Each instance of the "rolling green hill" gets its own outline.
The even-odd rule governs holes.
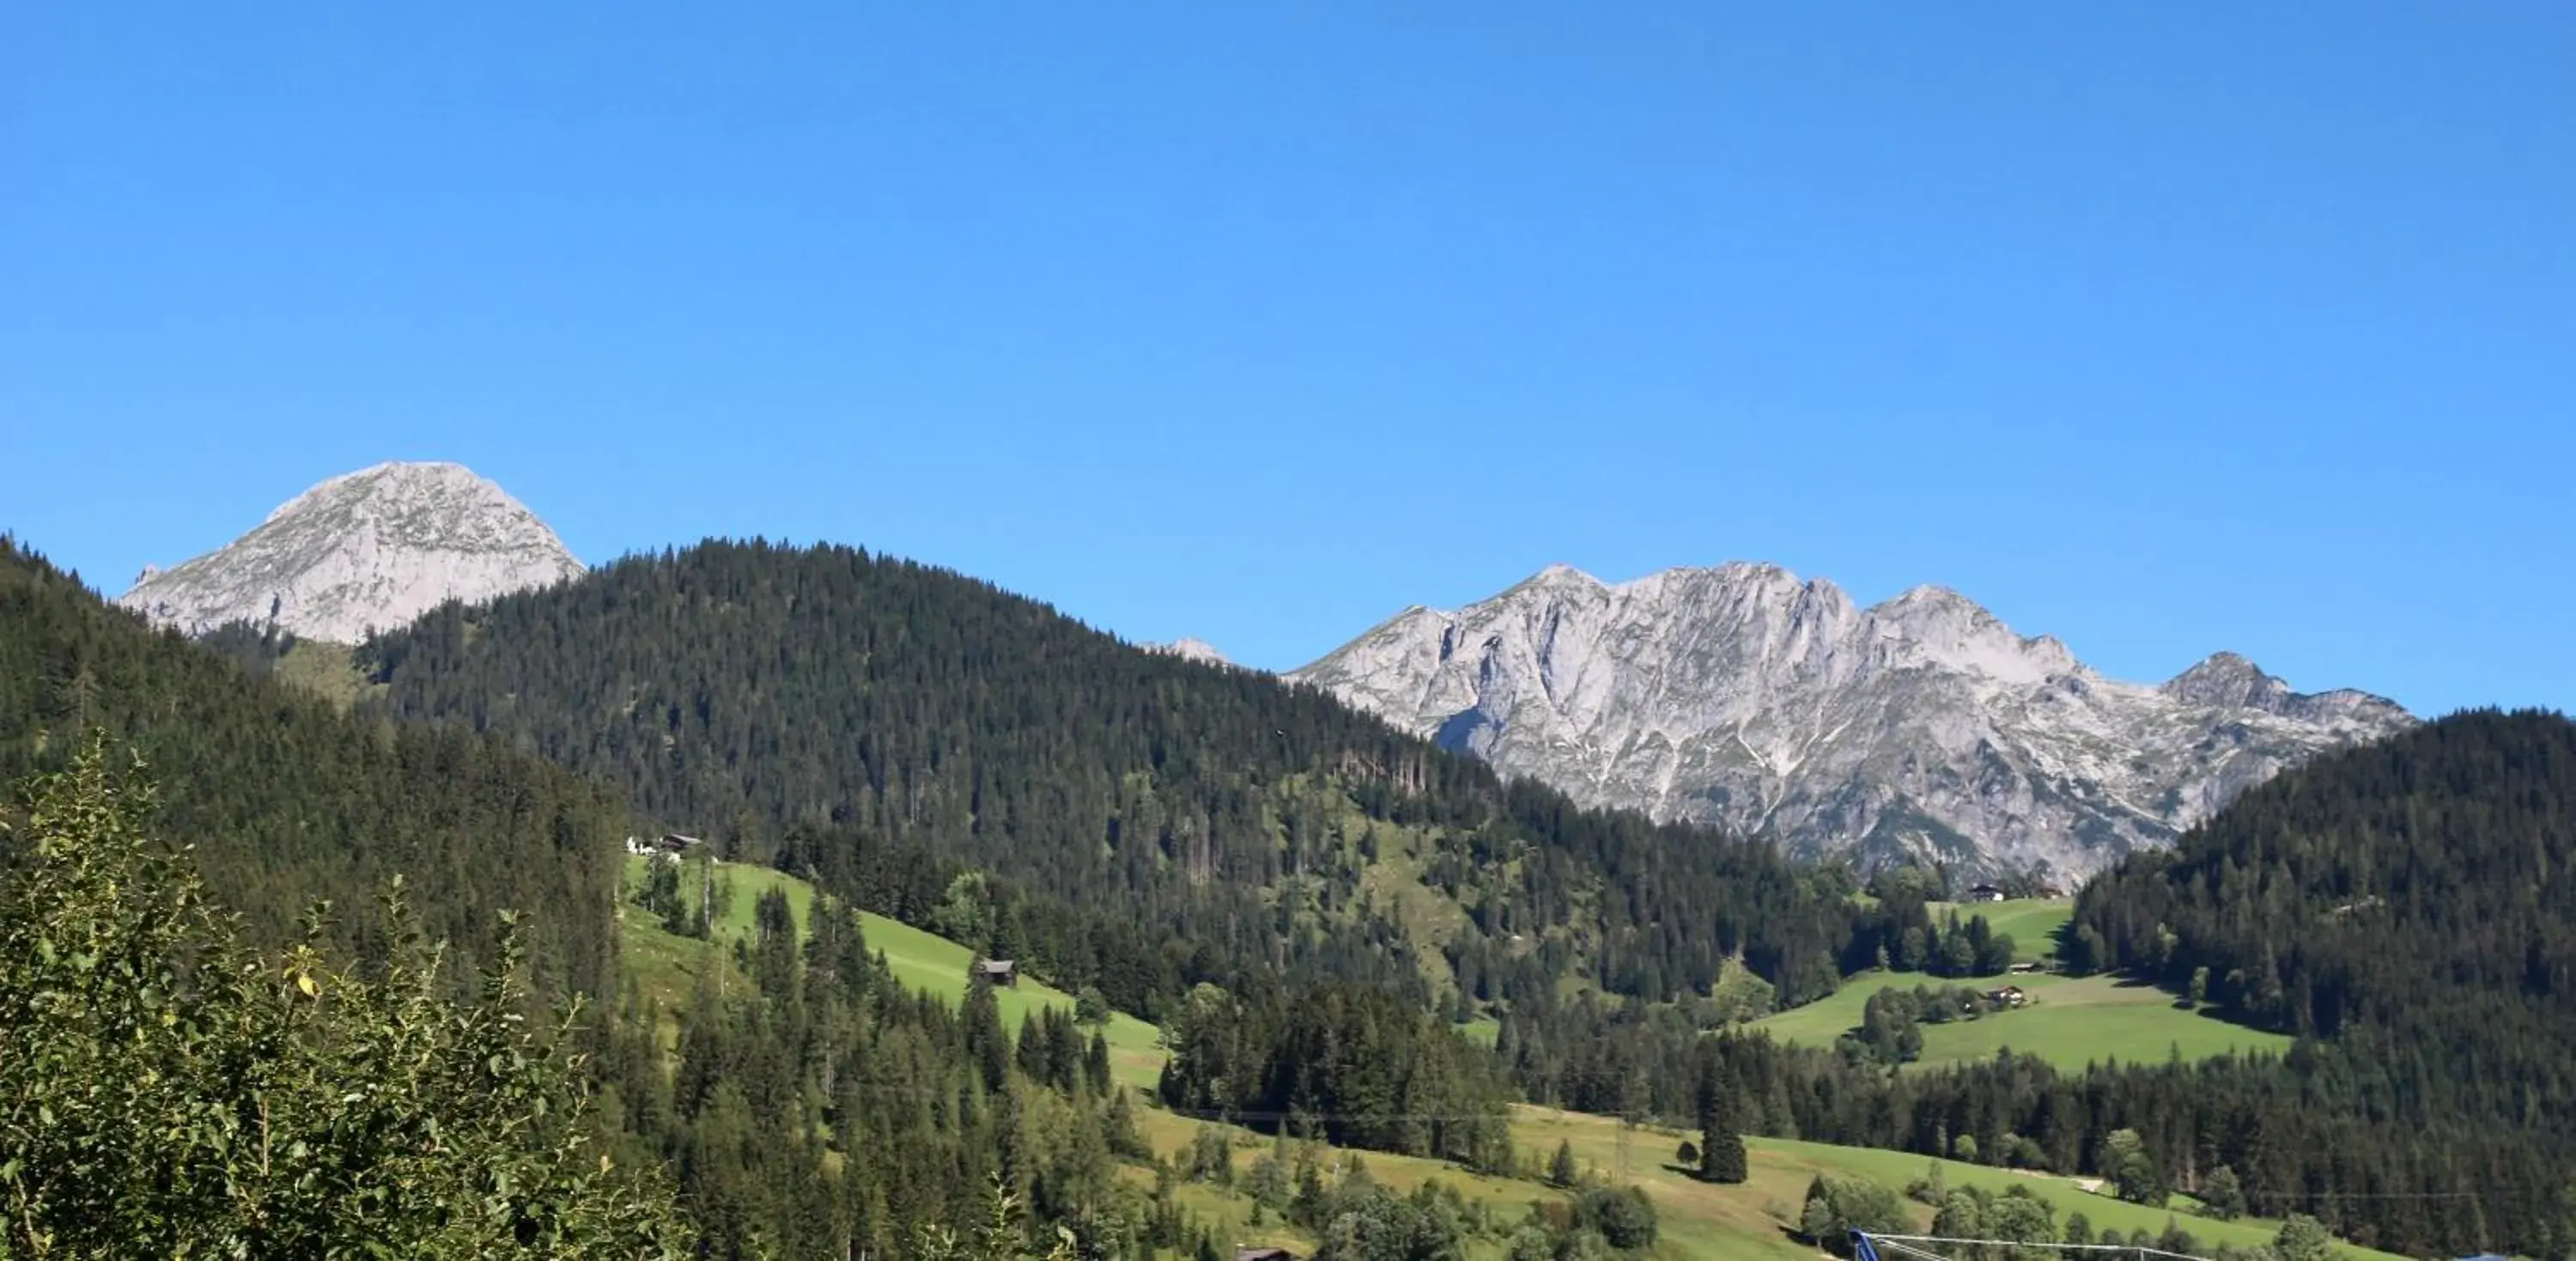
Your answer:
[[[2001,1048],[2036,1055],[2061,1068],[2079,1069],[2092,1062],[2161,1062],[2176,1053],[2187,1062],[2232,1053],[2287,1051],[2290,1038],[2218,1020],[2214,1014],[2178,1009],[2173,995],[2153,987],[2106,976],[2072,978],[2051,974],[2032,974],[1951,982],[1918,974],[1870,973],[1855,977],[1828,998],[1756,1021],[1752,1025],[1791,1045],[1829,1046],[1860,1023],[1865,1003],[1885,985],[1905,989],[1959,984],[1982,990],[2015,983],[2030,995],[2027,1007],[1964,1021],[1922,1025],[1924,1052],[1911,1068],[1989,1059]]]
[[[1470,1015],[1571,982],[1660,1002],[1708,990],[1731,960],[1748,960],[1791,999],[1828,991],[1849,957],[1867,958],[1886,929],[1849,900],[1848,874],[1796,866],[1766,846],[1710,830],[1579,808],[1560,795],[1403,734],[1313,688],[1140,650],[1032,601],[946,570],[850,549],[710,541],[681,551],[627,557],[563,585],[434,612],[362,650],[369,692],[359,711],[493,731],[626,792],[641,819],[716,840],[725,857],[805,872],[836,896],[917,924],[961,871],[983,872],[1003,892],[959,933],[978,949],[1029,960],[1132,1011],[1158,1015],[1200,980],[1333,979],[1393,988],[1425,1007]]]
[[[1860,1178],[1900,1191],[1932,1163],[1920,1155],[1779,1139],[1748,1138],[1752,1178],[1737,1187],[1704,1184],[1672,1167],[1673,1150],[1688,1131],[1624,1125],[1613,1118],[1524,1105],[1513,1110],[1510,1129],[1529,1176],[1507,1177],[1470,1173],[1442,1160],[1326,1148],[1332,1162],[1357,1157],[1378,1181],[1403,1193],[1434,1179],[1505,1221],[1517,1220],[1533,1204],[1563,1203],[1567,1194],[1534,1176],[1560,1141],[1596,1176],[1645,1188],[1657,1207],[1663,1238],[1651,1255],[1659,1259],[1718,1257],[1784,1261],[1817,1255],[1789,1233],[1809,1181],[1822,1171]],[[630,904],[620,918],[628,966],[643,986],[669,1004],[683,997],[701,968],[731,969],[729,950],[753,932],[752,906],[764,891],[783,889],[801,917],[815,895],[810,884],[771,869],[722,863],[716,870],[733,888],[715,931],[716,944],[674,936]],[[1137,1094],[1139,1131],[1160,1155],[1177,1160],[1203,1124],[1154,1106],[1150,1089],[1164,1057],[1158,1028],[1121,1012],[1106,1029],[1117,1074]],[[2028,1185],[2063,1216],[2082,1211],[2097,1229],[2161,1231],[2169,1214],[2084,1189],[2075,1179],[1941,1161],[1948,1182],[1996,1190]],[[901,979],[926,993],[955,999],[973,952],[935,934],[875,915],[862,915],[863,931]],[[1255,1214],[1252,1201],[1237,1189],[1196,1182],[1179,1188],[1178,1202],[1240,1243],[1274,1243],[1307,1250],[1317,1241],[1271,1214]],[[2009,1018],[2024,1019],[2061,1006],[2071,1017],[2152,1009],[2102,979],[2018,978],[2049,1001]],[[996,994],[1006,1023],[1014,1028],[1040,1007],[1070,1007],[1073,998],[1031,977]],[[2175,1220],[2205,1243],[2267,1243],[2279,1223],[2255,1220],[2222,1223],[2181,1214]],[[1238,1127],[1220,1126],[1231,1137],[1238,1174],[1274,1147],[1271,1137]],[[1811,1031],[1829,1023],[1836,998],[1762,1022],[1767,1026],[1805,1016]],[[1480,1238],[1467,1252],[1476,1261],[1500,1261],[1500,1242]],[[629,887],[642,878],[647,859],[628,858]],[[2181,1012],[2170,1024],[2225,1025]],[[2387,1259],[2387,1254],[2346,1246],[2346,1256]],[[1918,1226],[1930,1223],[1930,1209],[1908,1203]],[[1129,1168],[1127,1176],[1139,1186],[1151,1184],[1145,1169]],[[1982,1022],[2002,1029],[2007,1017]]]

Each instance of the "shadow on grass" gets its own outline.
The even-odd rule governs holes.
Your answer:
[[[1820,1256],[1831,1255],[1823,1251],[1821,1242],[1810,1237],[1797,1224],[1785,1224],[1777,1227],[1778,1233],[1785,1239],[1795,1244],[1816,1248]]]
[[[2126,990],[2157,989],[2171,996],[2173,1010],[2190,1012],[2200,1018],[2255,1032],[2277,1032],[2238,1018],[2229,1009],[2210,1003],[2194,1004],[2186,994],[2177,992],[2149,978],[2132,975],[2121,975],[2112,981],[2113,988]]]
[[[2213,1005],[2201,1007],[2195,1014],[2202,1018],[2257,1032],[2282,1032],[2277,1030],[2269,1030],[2232,1017],[2225,1009]]]

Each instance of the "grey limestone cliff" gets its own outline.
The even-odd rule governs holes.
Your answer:
[[[1854,852],[1867,863],[1914,855],[1980,871],[2034,867],[2077,878],[2138,847],[2163,844],[2246,788],[2323,750],[2388,734],[2414,722],[2394,703],[2353,691],[2300,695],[2235,654],[2217,654],[2159,688],[2104,679],[2051,637],[2024,638],[1959,593],[1925,586],[1865,609],[1828,581],[1803,581],[1774,565],[1669,570],[1615,586],[1560,565],[1455,614],[1415,606],[1291,676],[1512,773],[1556,785],[1587,804],[1626,807],[1773,836],[1800,853]]]
[[[495,484],[454,463],[386,463],[324,481],[272,512],[261,525],[223,548],[163,571],[148,570],[119,603],[192,635],[238,620],[272,625],[306,638],[356,643],[371,630],[402,625],[450,598],[474,601],[579,576],[584,569],[546,524]]]

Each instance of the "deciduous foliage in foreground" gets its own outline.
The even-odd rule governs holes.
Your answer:
[[[0,1064],[0,1257],[352,1256],[449,1258],[521,1253],[586,1258],[679,1256],[690,1244],[666,1190],[613,1166],[588,1143],[583,1075],[565,1040],[525,1026],[516,933],[508,930],[475,1002],[451,1003],[439,975],[441,948],[422,946],[396,886],[387,896],[385,963],[363,973],[337,968],[308,943],[266,958],[241,945],[236,922],[208,903],[190,857],[146,836],[152,796],[138,774],[114,775],[96,741],[65,771],[33,783],[26,835],[6,838],[8,880],[0,892],[0,1026],[10,1033]]]

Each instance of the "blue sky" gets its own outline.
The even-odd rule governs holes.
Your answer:
[[[2555,3],[2257,6],[806,5],[14,6],[0,28],[0,522],[105,587],[227,541],[311,481],[386,458],[454,458],[502,482],[592,561],[714,533],[848,541],[963,568],[1137,639],[1200,635],[1253,665],[1296,666],[1408,603],[1462,604],[1559,560],[1615,580],[1671,565],[1769,559],[1876,600],[1923,581],[1953,586],[2120,677],[2159,678],[2228,647],[2305,686],[2362,685],[2428,712],[2481,703],[2575,705],[2576,9]]]

